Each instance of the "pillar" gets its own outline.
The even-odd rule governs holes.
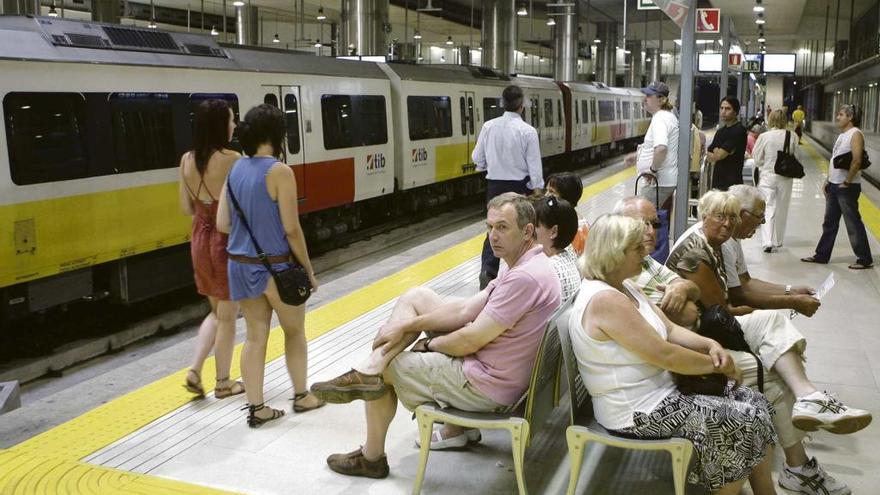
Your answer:
[[[342,6],[340,18],[341,22],[339,32],[339,50],[342,55],[386,55],[384,26],[388,23],[388,0],[342,0]]]
[[[555,55],[554,78],[558,81],[576,81],[577,67],[577,13],[576,8],[564,15],[554,17],[556,21],[555,29],[556,33],[555,40]]]
[[[596,67],[596,81],[604,83],[613,86],[615,81],[616,68],[617,22],[603,22],[597,24],[597,38],[602,42],[597,46]]]
[[[91,17],[92,21],[99,22],[116,24],[120,24],[120,2],[113,0],[107,0],[101,1],[93,0],[91,3]],[[56,2],[60,4],[62,2]]]
[[[257,7],[249,4],[241,7],[236,7],[235,15],[236,27],[236,44],[258,46],[259,44],[259,12]]]
[[[482,47],[482,66],[493,68],[505,74],[511,73],[515,69],[514,51],[516,46],[517,30],[517,21],[515,0],[485,0],[484,5],[481,37]]]
[[[662,61],[661,53],[658,48],[648,48],[645,50],[646,56],[646,68],[645,72],[648,84],[660,80],[660,69]]]
[[[641,79],[643,72],[643,60],[642,53],[643,45],[640,40],[629,40],[626,44],[626,48],[630,53],[628,54],[629,64],[626,70],[626,74],[625,85],[632,88],[642,87]]]
[[[40,0],[3,0],[0,3],[0,14],[11,15],[40,15]]]

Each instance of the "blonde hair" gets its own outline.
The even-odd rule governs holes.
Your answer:
[[[736,216],[738,219],[741,209],[741,204],[738,198],[729,192],[725,192],[713,189],[704,194],[700,199],[698,206],[699,217],[704,220],[710,215],[718,214]]]
[[[787,126],[787,119],[785,111],[779,109],[772,111],[768,117],[768,123],[771,128],[781,129],[785,129]]]
[[[601,215],[592,225],[590,229],[590,237],[580,258],[578,264],[583,276],[590,279],[606,281],[609,274],[619,268],[624,262],[627,250],[642,243],[645,228],[645,224],[642,220],[620,215]]]

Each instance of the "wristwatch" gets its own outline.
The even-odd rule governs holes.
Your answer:
[[[424,345],[425,352],[432,352],[429,347],[430,342],[432,341],[433,337],[429,337],[425,340]]]
[[[791,295],[791,293],[792,285],[788,284],[787,286],[786,284],[784,291],[785,295]]]

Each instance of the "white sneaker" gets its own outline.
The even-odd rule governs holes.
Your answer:
[[[873,418],[869,411],[848,407],[835,397],[825,392],[818,391],[805,397],[797,399],[792,409],[792,424],[803,431],[815,431],[820,428],[824,429],[836,434],[844,434],[853,433],[862,429],[869,425]]]
[[[851,495],[851,491],[847,485],[837,480],[825,472],[814,457],[805,464],[799,468],[791,468],[785,465],[779,476],[778,484],[785,489],[805,493],[811,495]]]
[[[481,441],[481,433],[479,429],[472,428],[464,430],[464,433],[453,437],[443,438],[441,433],[442,429],[436,429],[432,432],[430,450],[440,450],[462,448],[471,443],[477,443]],[[416,446],[420,448],[420,443],[418,437],[415,442]]]

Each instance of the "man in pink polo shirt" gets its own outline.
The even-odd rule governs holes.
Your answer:
[[[384,446],[387,430],[396,412],[398,399],[409,411],[426,402],[475,412],[504,410],[515,403],[528,387],[531,371],[546,324],[561,303],[560,286],[551,263],[535,240],[535,211],[526,197],[513,193],[504,193],[488,202],[487,224],[492,252],[511,268],[503,272],[478,294],[466,299],[446,301],[429,289],[414,288],[399,298],[388,322],[381,327],[373,343],[373,352],[365,362],[333,380],[313,384],[311,392],[330,403],[345,403],[362,398],[366,405],[367,439],[361,448],[347,454],[333,454],[326,460],[331,469],[345,475],[384,478],[389,472]],[[479,439],[479,432],[447,425],[433,433],[431,448],[461,447]],[[418,339],[423,331],[428,337]]]

